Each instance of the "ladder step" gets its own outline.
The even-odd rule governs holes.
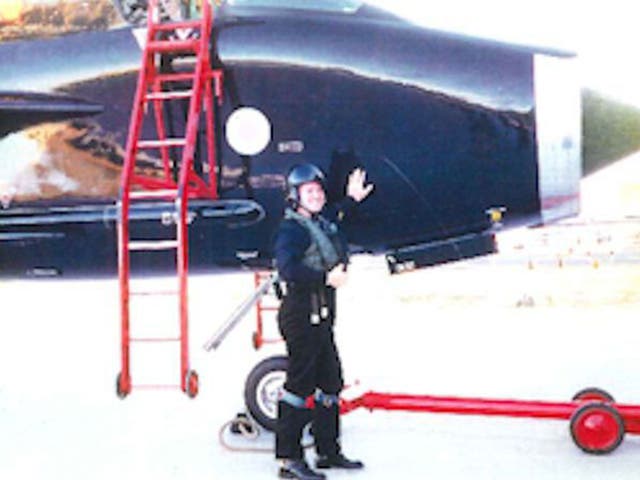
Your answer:
[[[177,195],[177,189],[167,189],[165,190],[141,190],[131,191],[129,194],[130,199],[136,200],[157,199],[174,199]]]
[[[144,97],[148,100],[165,100],[180,99],[189,98],[193,96],[193,90],[185,90],[183,91],[178,91],[156,92],[149,93]]]
[[[142,140],[137,142],[138,148],[143,149],[150,149],[168,147],[184,147],[186,144],[186,140],[183,138],[169,138],[171,139],[159,140]]]
[[[149,343],[162,343],[177,342],[182,341],[180,337],[140,337],[136,338],[130,338],[130,342]]]
[[[279,311],[280,309],[280,307],[278,306],[262,306],[261,309],[263,311]]]
[[[158,74],[154,77],[159,81],[164,82],[176,82],[193,81],[195,78],[195,72],[181,72],[179,73],[172,73]]]
[[[147,44],[147,51],[156,53],[192,52],[198,53],[200,41],[196,39],[188,39],[186,40],[170,40],[152,41]]]
[[[182,386],[178,385],[173,385],[165,384],[167,385],[159,384],[139,384],[130,386],[133,389],[140,390],[144,389],[145,390],[165,390],[176,389],[180,390]]]
[[[153,24],[152,29],[155,31],[171,31],[179,29],[198,29],[202,27],[202,20],[196,20],[171,21]]]
[[[177,290],[145,290],[143,291],[130,291],[130,296],[174,296],[178,295],[179,291]]]
[[[189,56],[180,56],[172,59],[172,63],[171,63],[174,68],[177,67],[176,70],[180,69],[181,73],[189,73],[188,67],[194,70],[197,63],[197,57]]]
[[[149,240],[145,241],[129,241],[129,250],[138,251],[163,250],[168,250],[178,248],[178,240]]]

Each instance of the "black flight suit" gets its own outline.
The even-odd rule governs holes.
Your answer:
[[[339,442],[339,411],[337,398],[344,385],[341,364],[334,340],[333,326],[336,313],[336,293],[334,288],[326,285],[327,267],[324,271],[313,269],[302,263],[313,240],[308,230],[296,220],[285,218],[280,225],[275,244],[275,257],[280,279],[286,283],[286,291],[278,315],[279,329],[286,342],[288,357],[287,379],[284,388],[285,392],[292,394],[300,399],[305,399],[319,390],[324,394],[316,397],[315,407],[312,412],[300,405],[294,406],[289,402],[281,400],[278,405],[278,424],[276,432],[276,457],[284,459],[302,459],[303,454],[300,442],[304,426],[312,419],[316,448],[319,455],[332,455],[340,452]],[[353,208],[355,202],[348,198],[342,204],[340,209],[328,207],[320,214],[335,225],[345,210]],[[333,238],[342,246],[341,261],[346,263],[346,243],[339,232]],[[319,307],[324,308],[322,320],[312,319],[313,314],[318,314]],[[323,401],[327,396],[334,401]]]

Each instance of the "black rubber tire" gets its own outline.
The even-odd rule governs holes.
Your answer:
[[[616,408],[606,403],[597,402],[590,402],[580,406],[572,415],[570,421],[570,430],[573,441],[580,449],[587,453],[600,455],[607,454],[613,451],[620,445],[624,438],[625,430],[623,419]],[[614,430],[611,432],[607,432],[602,445],[597,445],[593,444],[595,440],[584,437],[590,433],[581,429],[582,423],[586,416],[597,414],[603,415],[613,422]],[[589,428],[594,431],[591,425]]]
[[[610,393],[603,389],[596,387],[587,387],[577,392],[572,398],[573,401],[592,401],[611,402],[615,402],[614,397]]]
[[[248,375],[245,384],[244,397],[246,406],[253,419],[261,426],[268,431],[274,431],[277,423],[277,392],[284,384],[288,362],[288,357],[281,355],[266,358],[257,364]]]

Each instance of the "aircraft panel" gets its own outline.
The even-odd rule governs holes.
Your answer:
[[[536,105],[536,129],[538,152],[538,161],[540,168],[539,185],[542,210],[542,219],[545,223],[575,215],[579,212],[579,185],[582,174],[581,147],[581,101],[576,58],[557,58],[544,55],[536,55],[534,60]]]

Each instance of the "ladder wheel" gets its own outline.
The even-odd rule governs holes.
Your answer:
[[[599,402],[590,402],[579,407],[572,416],[570,422],[570,431],[573,439],[577,446],[585,452],[592,454],[606,454],[611,452],[619,446],[623,439],[625,433],[623,420],[619,412],[612,406],[608,404]]]
[[[116,380],[116,390],[117,396],[121,399],[126,398],[131,391],[131,386],[130,382],[123,382],[122,373],[118,373]]]
[[[187,395],[191,398],[195,398],[197,396],[199,389],[199,381],[197,373],[193,370],[190,370],[187,374],[185,379],[186,391]]]
[[[572,401],[590,401],[613,402],[615,401],[613,396],[605,390],[599,388],[593,387],[588,387],[579,391],[573,396]]]
[[[259,332],[254,332],[252,335],[252,343],[253,347],[255,350],[259,350],[261,348],[262,344],[262,342],[259,334],[257,333]]]

